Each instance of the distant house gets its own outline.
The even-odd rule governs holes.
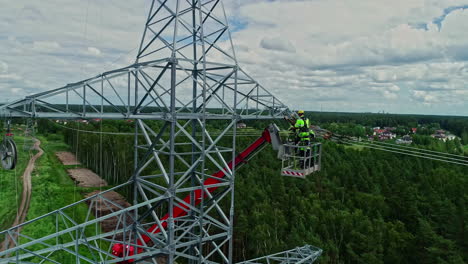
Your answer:
[[[402,137],[403,140],[410,141],[412,140],[412,137],[408,135],[406,135]]]
[[[396,140],[396,143],[399,144],[408,144],[406,145],[412,144],[412,140],[411,136],[407,135],[406,135],[401,138]]]
[[[432,134],[436,136],[438,135],[439,136],[444,136],[445,137],[446,132],[447,131],[443,130],[439,129],[441,130],[437,130],[436,129],[435,134]]]
[[[379,138],[380,141],[390,140],[390,137],[384,135],[380,135]]]
[[[389,127],[382,129],[376,127],[375,129],[374,127],[374,131],[373,135],[375,136],[378,136],[379,140],[383,141],[384,140],[390,140],[396,138],[396,134],[392,132],[396,128]]]
[[[432,134],[431,137],[436,139],[444,141],[446,140],[445,135],[436,134]]]
[[[458,137],[452,134],[450,134],[446,136],[447,140],[454,140]]]
[[[436,130],[435,133],[430,136],[436,139],[444,141],[444,142],[448,140],[455,140],[457,137],[455,135],[451,134],[447,131],[443,130]]]
[[[89,122],[88,120],[80,119],[81,120],[77,120],[76,122],[86,124],[90,123]]]
[[[396,138],[396,134],[388,132],[384,132],[386,133],[381,133],[383,134],[379,135],[379,140],[383,141],[384,140],[390,140]]]
[[[411,132],[414,134],[416,134],[417,130],[417,128],[411,128]]]
[[[247,128],[247,125],[244,123],[237,123],[237,128],[239,129],[243,129]]]
[[[450,140],[454,140],[458,137],[452,134],[444,135],[446,134],[434,134],[430,136],[432,137],[439,140],[446,142],[447,140],[452,141]]]
[[[67,124],[67,120],[55,120],[55,123],[61,124],[65,124],[66,125]]]
[[[396,142],[396,144],[407,144],[408,145],[412,143],[412,141],[406,141],[402,139],[397,139]]]
[[[375,128],[374,129],[374,134],[372,135],[380,135],[386,131],[383,129],[377,128],[379,129]]]

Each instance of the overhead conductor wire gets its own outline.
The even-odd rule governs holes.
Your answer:
[[[468,166],[468,161],[464,160],[445,157],[441,157],[439,156],[416,151],[410,151],[402,149],[395,148],[382,146],[375,146],[371,143],[366,143],[352,140],[348,139],[342,139],[344,144],[355,146],[359,146],[372,149],[390,152],[400,154],[412,156],[422,158],[450,163],[459,165]]]
[[[341,141],[345,144],[350,145],[360,146],[366,148],[390,152],[398,154],[402,154],[411,156],[445,162],[459,165],[468,166],[468,157],[460,155],[438,151],[424,149],[415,147],[405,146],[382,142],[365,142],[338,135],[332,138]],[[108,132],[99,132],[95,131],[83,130],[67,127],[60,124],[55,124],[66,129],[77,131],[85,133],[101,134],[118,135],[126,135],[130,136],[134,134],[130,133]],[[261,133],[252,132],[244,134],[239,133],[235,136],[240,137],[252,137],[259,136]]]
[[[403,148],[410,149],[414,149],[420,151],[426,152],[433,153],[450,156],[464,158],[468,158],[462,155],[449,153],[438,151],[429,150],[420,148],[407,146],[399,145],[391,143],[381,142],[373,142],[376,144],[386,145]]]
[[[406,153],[413,153],[436,158],[441,158],[454,161],[462,162],[468,162],[468,157],[461,155],[454,154],[438,151],[428,150],[420,148],[405,146],[382,142],[375,142],[361,141],[357,140],[347,137],[342,137],[338,140],[346,140],[346,141],[362,145],[371,146],[375,148],[389,149],[393,150],[402,151]],[[441,156],[442,155],[447,155],[451,157]]]

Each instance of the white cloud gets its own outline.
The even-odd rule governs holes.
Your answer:
[[[377,102],[388,111],[430,113],[450,112],[449,100],[459,103],[464,98],[458,98],[450,94],[461,89],[461,84],[467,80],[465,61],[468,57],[468,45],[466,34],[468,22],[468,10],[456,10],[446,16],[441,29],[433,21],[436,17],[440,17],[449,6],[468,4],[468,1],[399,1],[390,5],[384,1],[360,1],[352,4],[344,1],[281,1],[247,4],[239,8],[247,28],[234,34],[234,42],[251,48],[238,51],[239,62],[255,74],[261,83],[266,83],[268,87],[281,87],[280,91],[292,88],[299,94],[305,93],[313,87],[315,92],[312,102],[333,103],[329,98],[338,98],[346,97],[354,109]],[[282,39],[293,40],[296,54],[277,53],[272,50],[255,48],[257,43],[266,37],[279,35]],[[297,104],[297,96],[288,96],[287,104]],[[305,98],[300,104],[305,108],[312,103]],[[295,82],[297,72],[310,78],[302,78]],[[416,100],[424,104],[411,104],[411,100]],[[466,104],[460,110],[468,114]],[[330,71],[341,78],[330,77]],[[427,109],[427,102],[432,103],[431,109]],[[441,91],[426,91],[434,88]],[[326,95],[322,94],[321,90],[326,91]],[[425,91],[423,95],[417,91]]]
[[[393,100],[398,98],[398,92],[401,90],[400,87],[394,84],[388,83],[375,82],[375,83],[369,82],[371,83],[366,84],[366,85],[371,88],[368,90],[372,91],[376,92],[382,96],[387,99]]]
[[[99,57],[99,55],[100,57],[102,53],[101,52],[98,48],[92,47],[88,47],[85,53],[85,54]]]
[[[438,102],[438,98],[435,96],[425,91],[414,91],[413,94],[413,98],[418,101],[420,101],[426,104],[429,104]]]
[[[12,87],[11,92],[16,95],[23,94],[24,92],[25,91],[21,88],[13,88]]]
[[[397,99],[398,97],[399,96],[395,93],[393,93],[389,91],[384,91],[383,94],[384,97],[388,99]]]
[[[272,50],[290,52],[295,52],[296,50],[294,46],[289,40],[279,37],[265,37],[260,41],[260,46],[265,49]]]
[[[61,47],[61,46],[58,42],[52,41],[34,41],[32,47],[33,50],[37,52],[57,52]]]
[[[16,74],[12,73],[8,74],[0,74],[0,82],[13,81],[15,81],[23,79],[22,77]]]
[[[391,4],[383,0],[365,0],[352,2],[340,0],[279,0],[275,1],[259,0],[239,1],[224,1],[231,24],[237,29],[232,35],[240,66],[283,101],[293,107],[318,110],[322,104],[325,109],[340,111],[367,111],[382,110],[400,112],[410,111],[421,113],[451,113],[453,106],[459,104],[457,111],[468,115],[468,100],[464,97],[468,78],[468,10],[456,10],[445,16],[441,29],[432,21],[444,14],[446,7],[468,4],[468,0],[395,0]],[[4,29],[0,43],[0,73],[3,77],[2,90],[8,85],[24,95],[58,87],[133,62],[146,17],[149,1],[138,0],[131,3],[123,0],[114,0],[110,3],[102,0],[87,3],[68,0],[61,1],[61,8],[57,10],[55,2],[48,0],[39,2],[20,0],[2,3],[0,14],[0,28]],[[230,47],[228,41],[219,43],[220,48]],[[28,77],[14,79],[11,73]]]
[[[396,86],[398,85],[392,84],[388,87],[388,90],[392,92],[397,92],[401,90],[400,87]]]
[[[8,71],[8,64],[2,61],[0,61],[0,74],[5,73],[9,72]]]

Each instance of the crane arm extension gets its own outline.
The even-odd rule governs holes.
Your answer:
[[[229,170],[233,168],[233,164],[238,165],[245,161],[247,159],[258,149],[267,142],[271,142],[270,135],[268,130],[264,130],[261,136],[254,142],[238,155],[236,156],[234,160],[228,163]],[[180,203],[174,208],[173,213],[174,218],[180,217],[186,215],[189,208],[186,204],[190,204],[191,195],[188,195],[183,199],[184,203]],[[207,186],[219,183],[221,178],[225,177],[226,168],[211,175],[214,176],[205,180],[203,184],[205,186]],[[202,191],[203,190],[199,189],[194,192],[195,205],[198,205],[201,201],[202,195]],[[148,231],[150,233],[156,233],[160,232],[157,225],[153,225]],[[163,222],[162,225],[165,229],[167,226],[167,220],[169,217],[168,213],[160,220]],[[208,192],[213,193],[218,187],[212,187],[208,188]],[[143,236],[143,239],[146,243],[151,239],[147,236]],[[207,196],[206,192],[203,198]]]
[[[260,149],[266,142],[271,143],[270,131],[266,128],[262,133],[262,135],[240,153],[230,162],[228,164],[229,169],[233,169],[233,165],[238,166],[257,153],[256,151]],[[187,215],[189,208],[186,204],[191,204],[191,195],[187,195],[182,202],[175,206],[173,210],[173,216],[175,219]],[[227,168],[225,168],[217,172],[203,182],[203,186],[210,186],[221,182],[221,179],[225,177]],[[194,190],[194,204],[196,205],[201,204],[202,198],[204,198],[208,195],[200,189]],[[124,249],[121,244],[115,244],[113,247],[113,254],[122,258]],[[150,236],[142,235],[141,238],[137,242],[138,246],[142,246],[151,240]],[[160,219],[162,228],[166,229],[168,224],[169,212]],[[148,233],[155,234],[161,231],[158,225],[154,225],[148,229]],[[133,248],[127,248],[128,251],[127,255],[130,256],[135,253]],[[211,193],[215,191],[219,187],[208,187],[208,192]],[[128,260],[127,263],[132,263],[134,260]],[[137,252],[141,254],[141,248]]]

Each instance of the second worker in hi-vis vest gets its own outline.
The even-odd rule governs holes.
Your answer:
[[[310,144],[311,138],[315,138],[315,132],[310,129],[310,123],[309,119],[305,117],[303,110],[299,110],[297,113],[299,117],[296,121],[294,128],[296,132],[296,138],[295,143],[300,146],[298,155],[301,157],[309,157],[311,149],[310,148]],[[300,168],[304,169],[309,166],[308,162],[304,162],[307,160],[301,159],[300,162]]]

